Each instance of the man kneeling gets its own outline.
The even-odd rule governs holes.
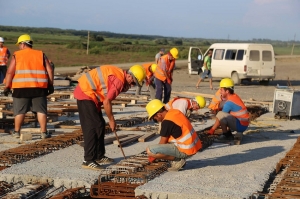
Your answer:
[[[150,120],[152,119],[156,122],[162,122],[161,127],[160,134],[161,138],[159,144],[149,146],[146,150],[150,160],[158,159],[171,160],[171,166],[167,171],[177,171],[181,169],[186,163],[186,159],[198,152],[202,146],[201,142],[196,132],[193,128],[190,122],[187,118],[183,113],[176,109],[166,110],[163,103],[159,99],[154,99],[147,104],[146,109]]]

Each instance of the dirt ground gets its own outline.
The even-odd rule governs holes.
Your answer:
[[[287,80],[289,79],[291,84],[294,89],[300,90],[300,80],[299,76],[300,66],[300,56],[295,58],[280,58],[276,59],[276,76],[274,80],[270,82],[268,86],[259,85],[258,81],[254,81],[250,83],[240,85],[235,87],[235,91],[241,98],[246,100],[253,99],[259,101],[273,101],[274,92],[276,85],[287,86],[288,82]],[[201,83],[198,90],[195,86],[199,78],[199,75],[189,75],[186,67],[180,65],[177,70],[174,71],[174,79],[172,87],[173,91],[185,91],[198,93],[213,94],[217,91],[219,85],[220,79],[213,79],[213,85],[214,89],[210,91],[208,79]],[[213,68],[212,73],[213,75]]]
[[[269,83],[269,85],[265,86],[259,84],[258,81],[248,82],[239,86],[235,86],[235,91],[242,99],[249,100],[251,99],[259,101],[273,101],[274,92],[276,85],[287,86],[289,78],[292,88],[300,90],[300,81],[299,77],[300,65],[300,56],[283,56],[276,59],[276,76],[274,80]],[[176,68],[174,74],[172,88],[173,91],[179,91],[177,92],[185,91],[198,93],[213,94],[217,91],[219,85],[220,79],[213,79],[213,85],[214,89],[210,91],[208,79],[205,79],[200,85],[199,90],[195,86],[199,78],[199,75],[189,75],[187,67],[187,60],[178,60],[176,63]],[[60,67],[55,69],[55,73],[64,74],[75,74],[81,67]],[[142,64],[140,63],[129,63],[127,64],[112,64],[120,67],[126,69],[135,64]],[[213,75],[213,69],[212,72]]]

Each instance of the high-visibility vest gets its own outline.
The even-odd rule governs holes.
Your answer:
[[[180,99],[185,100],[189,103],[188,104],[187,110],[188,110],[192,109],[192,106],[191,99],[187,98],[184,98],[176,97],[174,98],[168,102],[165,106],[167,110],[173,109],[173,104],[175,101]]]
[[[153,72],[150,70],[151,66],[153,63],[144,63],[146,64],[142,64],[142,65],[144,68],[146,72],[146,81],[150,81],[148,80],[153,76]]]
[[[238,111],[230,111],[230,114],[237,118],[243,126],[248,126],[249,124],[249,113],[245,105],[238,95],[234,94],[233,94],[229,96],[226,103],[225,104],[230,101],[235,104],[241,107],[242,107],[242,109]]]
[[[164,72],[161,67],[162,62],[164,62],[166,64],[166,68],[165,72],[170,76],[171,72],[172,69],[173,71],[174,63],[176,62],[170,62],[169,57],[169,55],[168,54],[161,56],[158,62],[158,65],[154,73],[154,76],[158,79],[162,81],[165,81],[167,77],[164,74]],[[173,63],[173,68],[171,64],[171,63]]]
[[[221,100],[221,89],[217,89],[219,90],[217,91],[212,99],[211,103],[209,104],[208,108],[212,110],[219,110],[220,106],[219,108]]]
[[[108,76],[113,75],[123,83],[124,86],[125,80],[124,71],[121,69],[115,66],[108,65],[104,65],[93,69],[86,73],[81,76],[78,80],[79,85],[83,93],[84,93],[91,98],[92,98],[95,103],[102,102],[104,101],[105,97],[108,92]]]
[[[48,84],[48,74],[44,65],[44,57],[43,52],[39,50],[35,50],[30,48],[25,48],[27,49],[20,50],[15,52],[14,54],[16,62],[16,68],[14,76],[12,80],[12,88],[47,88]]]
[[[164,120],[168,120],[173,122],[180,127],[182,132],[181,136],[175,139],[173,136],[170,136],[168,140],[169,143],[173,143],[177,147],[179,151],[184,153],[188,155],[192,155],[196,153],[197,153],[197,151],[201,149],[202,145],[202,144],[196,132],[192,126],[190,122],[185,115],[178,110],[176,109],[170,109],[165,116]]]
[[[0,65],[7,65],[8,59],[8,53],[7,55],[8,49],[6,47],[2,47],[2,51],[0,51]]]

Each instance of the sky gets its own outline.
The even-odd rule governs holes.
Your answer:
[[[0,25],[14,26],[45,27],[68,29],[98,31],[106,31],[116,33],[134,34],[143,35],[156,35],[169,37],[223,39],[241,40],[266,39],[287,41],[292,40],[300,41],[300,0],[210,0],[206,1],[200,0],[128,0],[38,0],[0,0]]]

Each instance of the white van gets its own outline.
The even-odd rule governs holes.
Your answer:
[[[258,80],[262,84],[268,84],[271,79],[272,81],[275,77],[275,60],[274,51],[272,45],[268,44],[242,43],[215,43],[210,46],[204,54],[202,53],[200,48],[196,47],[190,47],[188,61],[188,66],[189,74],[197,74],[199,67],[202,67],[204,58],[209,50],[213,50],[211,62],[211,72],[213,77],[219,78],[223,78],[227,77],[232,78],[235,84],[240,84],[243,79],[250,81],[253,80]]]

